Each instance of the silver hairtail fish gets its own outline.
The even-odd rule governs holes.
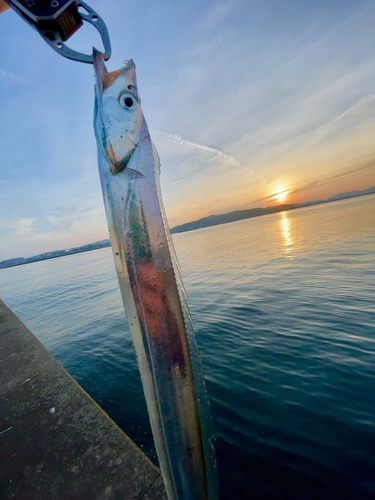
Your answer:
[[[94,63],[96,78],[96,90],[94,126],[98,147],[99,170],[114,259],[124,305],[136,351],[156,449],[169,500],[218,500],[217,468],[212,440],[210,408],[204,381],[202,368],[188,307],[188,303],[164,210],[159,183],[160,163],[143,114],[138,89],[134,62],[130,60],[120,70],[109,73],[104,64],[103,54],[94,49]]]

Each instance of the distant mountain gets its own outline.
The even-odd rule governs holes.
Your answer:
[[[171,229],[171,233],[177,233],[222,224],[259,216],[292,209],[301,205],[289,204],[287,205],[281,205],[268,207],[234,211],[229,213],[217,215],[213,215],[191,222],[176,226]]]
[[[319,200],[303,204],[289,204],[244,210],[239,210],[224,214],[208,216],[195,221],[177,226],[171,229],[171,233],[178,233],[217,225],[269,214],[293,209],[308,206],[336,201],[349,198],[371,194],[375,193],[375,186],[365,190],[342,193],[325,200]],[[58,250],[41,254],[27,258],[21,257],[10,259],[0,262],[0,269],[54,258],[61,257],[77,253],[108,247],[111,245],[110,240],[108,239],[78,247],[62,250]]]
[[[335,201],[343,199],[361,196],[375,193],[375,186],[372,187],[365,190],[358,191],[354,191],[343,193],[341,193],[333,197],[327,199],[322,202],[328,202]]]
[[[171,229],[171,233],[178,233],[213,226],[245,219],[293,209],[319,204],[331,202],[349,198],[371,194],[375,193],[375,186],[365,190],[359,191],[353,191],[339,194],[325,200],[319,200],[302,204],[289,204],[266,207],[267,208],[257,208],[245,210],[240,210],[218,215],[213,215],[199,219],[199,220],[190,222],[177,226]]]

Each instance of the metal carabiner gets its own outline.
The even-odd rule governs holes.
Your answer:
[[[111,45],[108,30],[102,18],[90,7],[85,3],[81,1],[67,0],[53,0],[48,2],[35,0],[6,0],[10,7],[26,21],[31,26],[36,29],[49,46],[63,57],[80,62],[93,64],[93,56],[72,50],[64,42],[70,38],[83,24],[83,21],[90,23],[97,29],[101,37],[104,48],[104,59],[107,60],[111,57]],[[80,6],[86,13],[78,10]]]

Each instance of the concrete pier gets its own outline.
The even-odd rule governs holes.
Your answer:
[[[160,471],[74,380],[17,317],[0,301],[0,499],[32,500],[167,500]]]

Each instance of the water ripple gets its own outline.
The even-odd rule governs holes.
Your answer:
[[[281,500],[375,499],[375,287],[375,195],[266,216],[182,234],[175,235],[175,245],[181,262],[212,404],[221,487],[221,500]],[[1,271],[1,296],[85,389],[152,459],[156,460],[136,359],[122,305],[110,249],[104,249]]]

